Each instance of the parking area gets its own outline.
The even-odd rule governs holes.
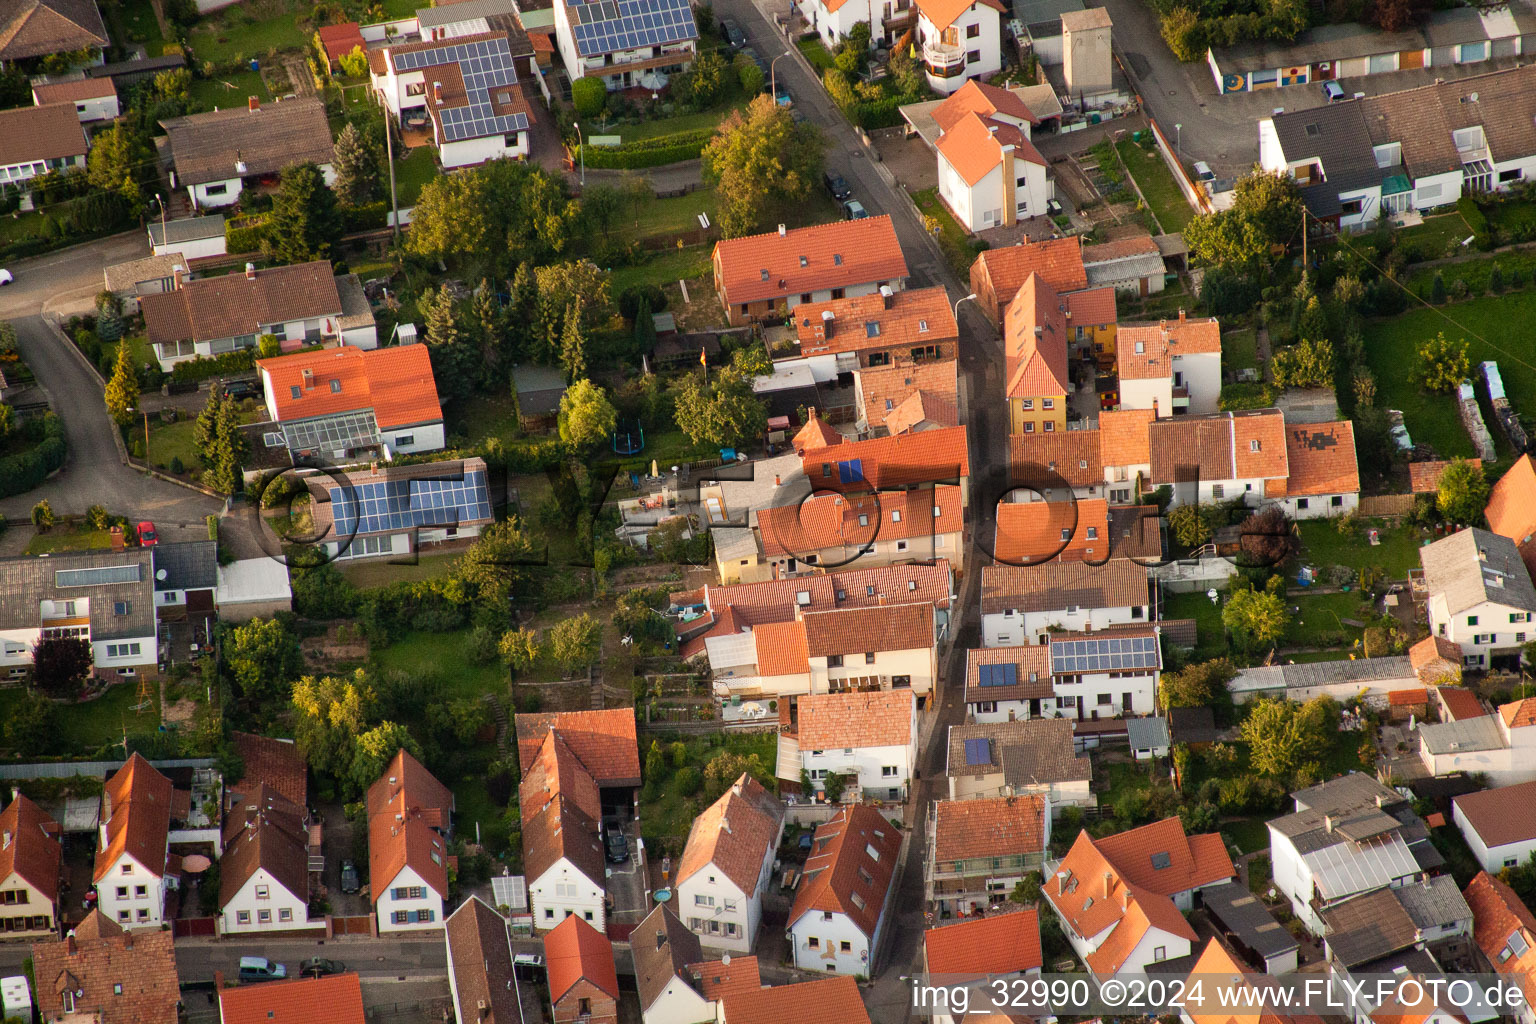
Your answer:
[[[889,168],[899,184],[909,191],[918,191],[938,187],[937,157],[919,136],[906,137],[904,126],[874,131],[871,137],[880,160]]]
[[[612,904],[609,916],[611,921],[621,925],[631,926],[641,921],[652,907],[636,837],[630,834],[627,838],[630,857],[621,864],[608,863],[607,891]]]

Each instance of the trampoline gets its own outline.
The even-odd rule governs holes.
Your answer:
[[[616,454],[627,456],[635,455],[643,451],[645,444],[643,427],[638,423],[631,424],[619,424],[613,434],[613,449]]]

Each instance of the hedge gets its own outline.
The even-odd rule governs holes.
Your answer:
[[[376,202],[354,207],[341,206],[345,232],[352,233],[377,229],[387,226],[388,203],[381,200]]]
[[[174,381],[199,381],[210,377],[224,374],[245,372],[253,369],[256,356],[255,349],[247,349],[214,356],[200,356],[175,364],[171,376]]]
[[[595,147],[587,143],[578,148],[578,160],[584,159],[586,167],[601,169],[638,169],[685,161],[699,158],[703,149],[714,136],[715,128],[704,128],[645,139],[613,147]]]
[[[264,216],[231,219],[226,224],[226,250],[232,254],[254,252],[260,249],[270,217]]]
[[[50,412],[39,419],[26,421],[20,429],[25,434],[34,436],[38,442],[31,448],[0,459],[0,497],[8,497],[23,493],[41,484],[50,474],[63,466],[67,453],[63,424],[57,416]]]

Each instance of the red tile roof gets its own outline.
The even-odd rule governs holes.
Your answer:
[[[911,746],[914,742],[915,702],[911,689],[894,689],[887,691],[861,691],[802,695],[798,700],[798,742],[801,749],[818,750],[840,747],[856,748]]]
[[[971,649],[967,651],[967,664],[965,684],[965,698],[967,702],[1038,699],[1054,697],[1054,690],[1051,676],[1048,645],[1031,644]],[[1016,668],[1017,683],[1010,686],[980,686],[981,666],[1011,664]]]
[[[697,980],[700,991],[704,998],[711,1001],[731,999],[742,996],[754,996],[762,986],[757,958],[753,956],[731,956],[728,964],[719,960],[705,961],[689,965],[691,972]]]
[[[32,947],[37,1006],[43,1020],[56,1021],[66,1016],[61,996],[67,987],[74,989],[73,1011],[101,1024],[176,1024],[181,994],[171,931],[148,930],[125,934],[116,924],[103,918],[99,910],[94,910],[75,929],[75,949],[71,953],[68,941],[35,942]]]
[[[1005,377],[1007,397],[1063,396],[1070,393],[1067,350],[1069,342],[1064,309],[1060,297],[1039,274],[1030,273],[1008,307],[1004,320]]]
[[[457,1011],[466,1018],[473,1014],[476,1024],[521,1024],[524,1020],[517,987],[513,981],[515,968],[507,920],[479,896],[472,896],[447,918],[444,925],[449,970],[452,977],[451,991]]]
[[[1083,246],[1083,262],[1090,265],[1104,263],[1127,258],[1159,254],[1159,250],[1154,239],[1148,233]]]
[[[293,741],[236,731],[230,736],[246,772],[241,780],[227,782],[227,788],[236,793],[244,792],[244,787],[266,785],[300,808],[307,808],[307,766],[303,755]]]
[[[936,483],[969,476],[970,468],[966,426],[947,428],[846,443],[807,453],[802,459],[802,468],[813,488],[821,490],[876,489],[880,490],[901,488],[911,484]],[[842,481],[839,463],[860,461],[860,480]]]
[[[95,859],[94,881],[100,882],[122,855],[129,855],[153,875],[162,876],[166,873],[168,837],[173,789],[171,781],[159,772],[140,754],[134,753],[105,784],[102,815],[106,818],[106,838]]]
[[[0,849],[0,884],[15,875],[52,902],[58,898],[62,852],[59,825],[26,796],[19,793],[0,815],[0,832],[5,836],[5,844]]]
[[[871,428],[884,423],[910,396],[924,392],[945,398],[949,402],[950,416],[954,417],[958,391],[958,360],[948,359],[923,363],[861,368],[855,374],[858,389],[863,401],[865,419]],[[952,419],[946,426],[956,426],[959,419]]]
[[[1038,492],[1060,485],[1051,475],[1056,474],[1073,488],[1084,488],[1104,485],[1104,477],[1100,433],[1097,429],[1009,435],[1010,486],[1025,487]]]
[[[1009,503],[1000,501],[996,511],[996,531],[993,556],[997,561],[1015,565],[1034,564],[1051,560],[1101,562],[1109,557],[1112,542],[1107,502],[1100,498],[1071,501]]]
[[[1511,728],[1522,728],[1536,724],[1536,698],[1524,698],[1520,700],[1499,706],[1498,712],[1505,725]]]
[[[1393,707],[1410,707],[1414,705],[1427,704],[1429,699],[1429,691],[1425,688],[1414,688],[1412,689],[1394,690],[1389,693],[1389,705]]]
[[[1237,962],[1218,940],[1212,938],[1207,944],[1190,973],[1190,977],[1235,979],[1242,987],[1242,991],[1230,988],[1231,996],[1202,1001],[1197,1008],[1193,999],[1183,1015],[1194,1024],[1322,1024],[1322,1018],[1309,1014],[1290,1012],[1281,1015],[1263,1004],[1243,978],[1253,972]]]
[[[1007,975],[1040,968],[1043,964],[1037,909],[1032,907],[928,929],[924,934],[925,967],[929,974],[979,976]]]
[[[695,819],[676,871],[676,881],[680,885],[705,867],[712,864],[723,873],[750,899],[754,894],[765,860],[775,851],[785,812],[783,803],[745,772],[719,799]]]
[[[1514,785],[1464,794],[1453,798],[1453,802],[1481,838],[1486,847],[1492,848],[1520,842],[1536,841],[1536,780]]]
[[[295,979],[220,989],[219,994],[221,1024],[360,1024],[364,1024],[365,1016],[358,974],[345,973],[318,978]]]
[[[1414,644],[1409,650],[1408,654],[1412,667],[1418,672],[1437,660],[1449,662],[1456,668],[1458,676],[1461,663],[1461,652],[1459,646],[1447,638],[1432,635]]]
[[[1359,492],[1360,485],[1353,426],[1349,421],[1311,423],[1288,426],[1285,431],[1289,475],[1286,486],[1286,495],[1293,496],[1324,495]]]
[[[1071,324],[1075,326],[1098,327],[1117,323],[1116,291],[1112,286],[1064,293],[1062,297],[1066,302]]]
[[[1489,712],[1479,699],[1470,691],[1462,687],[1440,686],[1437,691],[1439,697],[1453,722],[1472,718],[1487,716]],[[1459,663],[1461,656],[1459,647],[1453,658]]]
[[[520,764],[526,768],[537,753],[547,731],[555,728],[601,787],[639,785],[640,767],[633,708],[616,708],[606,710],[580,711],[516,715],[516,729]]]
[[[1045,798],[1033,795],[996,798],[938,801],[932,806],[936,824],[932,860],[939,863],[980,858],[1002,857],[1045,852],[1047,828],[1044,816],[1047,812]]]
[[[930,429],[957,426],[959,417],[954,397],[936,394],[925,390],[919,390],[911,394],[887,415],[884,422],[889,433],[895,435],[911,432],[926,423]]]
[[[809,666],[804,623],[799,621],[766,623],[753,627],[752,631],[759,674],[765,676],[776,676],[801,674],[809,672]]]
[[[1411,493],[1433,493],[1437,491],[1441,474],[1452,462],[1448,460],[1412,462],[1408,465]],[[1495,485],[1490,496],[1488,514],[1490,525],[1494,522],[1493,506],[1499,495],[1499,485]],[[1536,474],[1531,474],[1529,483],[1530,489],[1529,500],[1536,503]],[[1516,475],[1514,471],[1520,467],[1519,461],[1501,479],[1500,483]],[[1477,468],[1482,468],[1482,459],[1465,459]],[[1527,516],[1529,522],[1536,525],[1536,511]],[[1529,456],[1522,456],[1521,461],[1525,463],[1529,474]],[[1511,537],[1518,543],[1522,537]],[[1493,532],[1500,532],[1496,526]],[[1511,487],[1516,484],[1512,480]]]
[[[717,283],[728,306],[808,292],[882,282],[901,282],[909,272],[890,217],[879,216],[790,230],[781,235],[775,232],[718,241],[714,251]]]
[[[1107,411],[1100,414],[1098,431],[1102,445],[1102,465],[1106,467],[1120,467],[1151,464],[1150,428],[1157,416],[1153,409]]]
[[[1179,893],[1232,878],[1237,874],[1219,834],[1187,836],[1179,817],[1171,817],[1141,827],[1118,833],[1094,841],[1099,851],[1113,866],[1116,872],[1133,884],[1159,895],[1171,897]],[[1168,866],[1159,867],[1161,854],[1168,854]]]
[[[275,404],[279,421],[290,421],[372,408],[381,429],[442,421],[442,412],[426,345],[415,344],[368,350],[345,346],[258,360],[256,366],[269,378],[268,395]],[[292,388],[299,388],[299,398],[292,397]]]
[[[1001,0],[915,0],[916,4],[924,16],[933,23],[937,31],[941,32],[948,28],[957,18],[977,3],[990,7],[1000,12],[1007,13],[1009,9]]]
[[[978,269],[989,278],[1000,310],[1005,309],[1029,275],[1038,272],[1052,289],[1058,292],[1078,291],[1087,287],[1087,277],[1083,266],[1081,241],[1077,236],[985,250],[977,258]]]
[[[558,1002],[580,981],[584,980],[617,1000],[619,995],[613,948],[606,936],[578,917],[574,915],[565,918],[543,938],[550,995],[553,1002]]]
[[[557,797],[570,801],[590,818],[597,820],[601,818],[601,803],[599,789],[591,775],[572,751],[560,732],[550,729],[533,763],[525,772],[519,787],[520,805],[536,811]]]
[[[807,656],[855,655],[874,652],[932,649],[935,641],[935,622],[934,607],[931,603],[916,602],[902,604],[804,613],[803,619]]]
[[[1036,151],[1016,130],[984,119],[973,112],[962,117],[940,136],[935,143],[936,152],[968,186],[974,186],[1002,163],[1005,145],[1018,145],[1024,155]]]
[[[941,132],[947,132],[957,123],[969,114],[976,113],[986,117],[999,114],[1022,121],[1037,123],[1037,119],[1020,97],[1012,91],[971,79],[934,109],[932,115]]]
[[[1521,986],[1528,1004],[1536,1004],[1536,918],[1509,885],[1484,871],[1477,874],[1465,890],[1465,898],[1473,914],[1474,940],[1497,972],[1513,976]],[[1517,932],[1525,945],[1525,952],[1505,958],[1503,952]]]
[[[845,975],[791,984],[760,988],[755,991],[727,991],[722,998],[724,1018],[730,1024],[786,1024],[790,1022],[819,1021],[829,1024],[869,1024],[869,1018],[860,995],[858,984],[852,976]],[[737,961],[734,957],[730,967],[735,970]]]
[[[867,937],[872,938],[885,906],[901,845],[901,833],[871,805],[859,804],[840,807],[829,820],[818,827],[787,922],[791,928],[809,912],[831,912],[844,914]],[[871,857],[869,850],[873,849],[879,857]]]
[[[843,439],[839,432],[816,414],[815,410],[809,410],[807,421],[793,439],[792,445],[797,453],[803,454],[807,451],[824,448],[841,443]]]
[[[38,106],[65,101],[71,102],[116,96],[116,86],[110,77],[95,78],[85,77],[79,79],[48,83],[41,83],[33,86],[33,95]]]
[[[321,26],[316,31],[319,39],[326,52],[328,59],[334,61],[360,47],[366,50],[366,45],[358,23],[349,21],[341,24]]]
[[[769,508],[758,511],[757,523],[763,554],[769,558],[804,556],[829,549],[847,549],[843,557],[853,559],[860,551],[871,550],[876,542],[942,536],[963,530],[963,510],[959,486],[941,485],[928,490],[839,495],[825,494],[809,498],[798,505]]]
[[[794,312],[794,322],[803,355],[809,355],[932,344],[957,340],[959,332],[950,300],[942,287],[898,289],[888,298],[878,293],[796,305]],[[833,313],[830,333],[824,314]]]
[[[1153,484],[1172,483],[1190,467],[1197,467],[1201,481],[1260,479],[1282,479],[1288,477],[1287,439],[1283,415],[1277,408],[1198,416],[1188,416],[1159,419],[1149,425]]]
[[[446,899],[448,895],[446,849],[443,839],[435,829],[448,829],[453,805],[453,796],[414,756],[402,748],[366,793],[369,835],[370,878],[376,897],[409,865],[436,893]]]
[[[308,903],[310,875],[308,863],[309,837],[304,810],[270,788],[259,784],[240,795],[225,814],[219,878],[220,906],[226,906],[235,899],[244,885],[260,871],[264,871],[299,902]]]

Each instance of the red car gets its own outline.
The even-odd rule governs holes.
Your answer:
[[[145,547],[154,547],[158,541],[158,536],[153,523],[149,521],[141,521],[137,527],[137,534],[140,546]]]

